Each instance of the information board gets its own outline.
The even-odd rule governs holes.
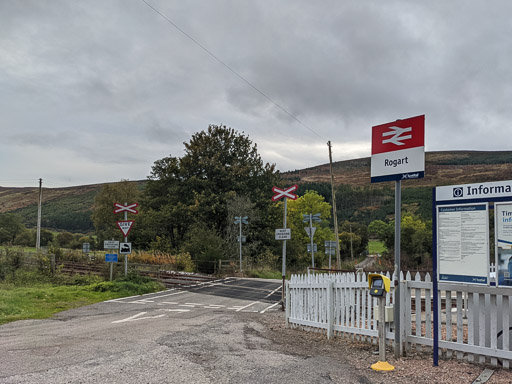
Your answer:
[[[437,249],[440,281],[448,281],[481,284],[488,284],[489,278],[489,224],[488,204],[470,204],[437,206]]]
[[[512,202],[506,203],[495,203],[495,251],[496,259],[495,264],[497,267],[497,284],[500,286],[512,286]]]

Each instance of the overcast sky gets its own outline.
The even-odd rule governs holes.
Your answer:
[[[46,188],[147,178],[155,161],[169,155],[182,157],[185,141],[211,124],[224,124],[246,134],[256,143],[264,162],[274,163],[281,172],[328,163],[327,140],[332,140],[334,161],[370,156],[371,127],[401,118],[426,114],[426,150],[509,150],[512,139],[512,1],[411,1],[209,0],[145,0],[167,18],[162,17],[141,0],[0,0],[0,186],[36,186],[40,176]],[[191,38],[225,64],[212,57]]]

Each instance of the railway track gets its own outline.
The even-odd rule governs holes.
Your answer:
[[[130,268],[132,268],[143,276],[147,276],[162,283],[167,287],[186,286],[213,281],[218,278],[214,276],[194,273],[180,272],[159,269],[155,270],[155,266],[132,264],[130,264]],[[63,261],[65,262],[58,263],[60,272],[69,275],[86,275],[91,274],[101,276],[108,275],[108,267],[104,264],[94,264],[79,262],[75,262]],[[118,274],[123,272],[117,271]]]

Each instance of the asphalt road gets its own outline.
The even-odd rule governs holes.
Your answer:
[[[50,319],[21,321],[0,326],[0,383],[270,383],[328,383],[336,376],[338,382],[355,382],[351,372],[331,359],[322,356],[305,359],[299,354],[285,352],[275,347],[274,342],[264,337],[264,326],[260,320],[262,316],[273,316],[281,320],[283,316],[279,302],[281,298],[280,281],[228,278],[186,288],[178,288],[147,295],[118,299],[63,312]]]

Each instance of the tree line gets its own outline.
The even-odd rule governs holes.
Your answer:
[[[85,237],[64,232],[54,235],[43,230],[42,245],[55,244],[64,247],[81,247],[80,241],[91,243],[92,247],[101,249],[104,240],[123,240],[123,236],[116,225],[116,221],[123,219],[123,214],[114,214],[114,203],[139,203],[139,213],[128,217],[136,221],[128,237],[134,248],[172,253],[189,253],[194,261],[206,272],[220,259],[237,260],[239,227],[233,223],[236,216],[248,216],[249,223],[243,226],[243,235],[248,240],[243,245],[244,258],[279,269],[282,243],[275,240],[275,229],[283,226],[283,203],[271,201],[273,186],[286,187],[274,164],[264,163],[258,152],[257,145],[246,135],[224,125],[210,125],[207,130],[195,133],[185,145],[183,157],[169,156],[154,162],[144,190],[139,189],[136,183],[128,181],[104,185],[101,191],[95,196],[93,212],[91,218],[95,228],[94,236]],[[337,210],[341,220],[339,224],[339,241],[342,258],[349,260],[366,252],[369,236],[380,239],[391,249],[393,244],[388,242],[390,219],[393,209],[393,191],[389,188],[357,187],[342,185],[337,187]],[[314,239],[318,246],[315,258],[316,267],[328,266],[328,257],[324,252],[324,241],[335,240],[332,229],[331,188],[326,183],[300,184],[297,201],[288,200],[288,225],[292,230],[292,239],[287,242],[287,261],[291,268],[302,269],[311,264],[311,256],[306,249],[310,241],[304,228],[309,225],[303,221],[305,214],[320,214]],[[424,237],[428,235],[428,218],[421,208],[426,204],[410,202],[412,222],[405,223],[406,230],[414,234],[414,247],[405,249],[411,256],[411,263],[421,264],[428,249]],[[24,227],[16,215],[4,214],[0,216],[0,244],[35,245],[35,235]],[[409,198],[405,192],[402,199],[407,203]],[[2,221],[11,223],[3,226]]]

